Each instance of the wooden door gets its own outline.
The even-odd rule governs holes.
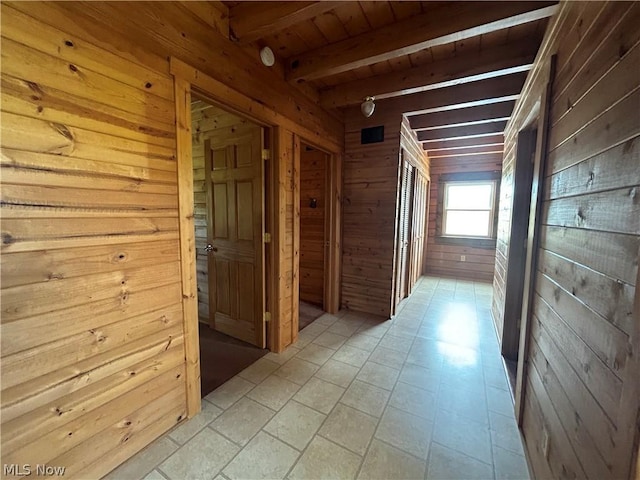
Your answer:
[[[414,170],[413,195],[413,213],[412,217],[410,265],[409,282],[407,289],[409,295],[412,291],[413,287],[422,273],[422,262],[424,250],[425,238],[425,232],[427,213],[427,181],[425,177],[416,170]]]
[[[410,250],[410,240],[412,217],[412,205],[414,167],[404,160],[401,172],[401,188],[399,212],[398,231],[396,274],[396,304],[408,295],[408,258]]]
[[[265,347],[264,306],[264,252],[263,243],[264,221],[263,207],[264,203],[262,150],[263,146],[263,128],[253,125],[243,125],[232,133],[208,140],[205,145],[205,166],[207,187],[208,233],[208,250],[210,325],[216,330],[260,347]]]

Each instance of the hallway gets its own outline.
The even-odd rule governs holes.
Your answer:
[[[394,319],[381,323],[360,314],[341,312],[340,316],[323,315],[301,333],[298,343],[279,355],[270,353],[205,398],[202,413],[151,444],[107,477],[111,479],[144,478],[148,480],[279,478],[434,478],[521,479],[529,477],[490,313],[491,284],[423,276]]]

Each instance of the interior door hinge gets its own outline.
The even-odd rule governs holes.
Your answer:
[[[262,149],[262,160],[270,160],[270,150],[268,149]]]
[[[263,318],[265,323],[267,323],[271,321],[271,313],[269,312],[264,312]]]
[[[264,233],[263,236],[263,242],[266,243],[271,243],[271,234],[269,233]]]

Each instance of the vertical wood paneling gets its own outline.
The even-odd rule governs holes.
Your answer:
[[[327,200],[327,183],[328,167],[327,156],[324,152],[312,149],[308,151],[304,145],[301,147],[300,172],[300,299],[314,304],[323,308],[324,298],[325,268],[325,227]],[[311,204],[312,198],[317,202],[314,208]]]
[[[638,387],[637,357],[640,350],[640,335],[632,308],[637,301],[638,252],[640,245],[638,194],[640,177],[638,96],[640,78],[637,73],[638,38],[637,19],[640,9],[637,3],[565,3],[552,22],[537,61],[507,129],[503,187],[510,184],[513,174],[513,154],[518,131],[525,126],[525,117],[544,89],[544,73],[552,54],[557,53],[557,74],[552,84],[551,118],[538,261],[532,311],[529,367],[524,398],[523,430],[534,472],[538,477],[629,478],[638,442]],[[513,200],[506,194],[501,200],[500,223],[494,294],[494,316],[498,328],[502,326],[504,279],[500,269],[510,254],[501,247],[509,242],[507,223]],[[548,436],[548,455],[543,451],[544,436]]]

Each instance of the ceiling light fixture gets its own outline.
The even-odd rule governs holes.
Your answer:
[[[372,117],[370,116],[374,113],[375,107],[375,102],[374,104],[375,97],[369,96],[367,96],[364,101],[361,105],[361,111],[363,115],[367,118]]]
[[[260,57],[262,62],[265,66],[270,67],[274,65],[275,63],[275,57],[273,52],[271,48],[267,46],[264,46],[260,51]]]

